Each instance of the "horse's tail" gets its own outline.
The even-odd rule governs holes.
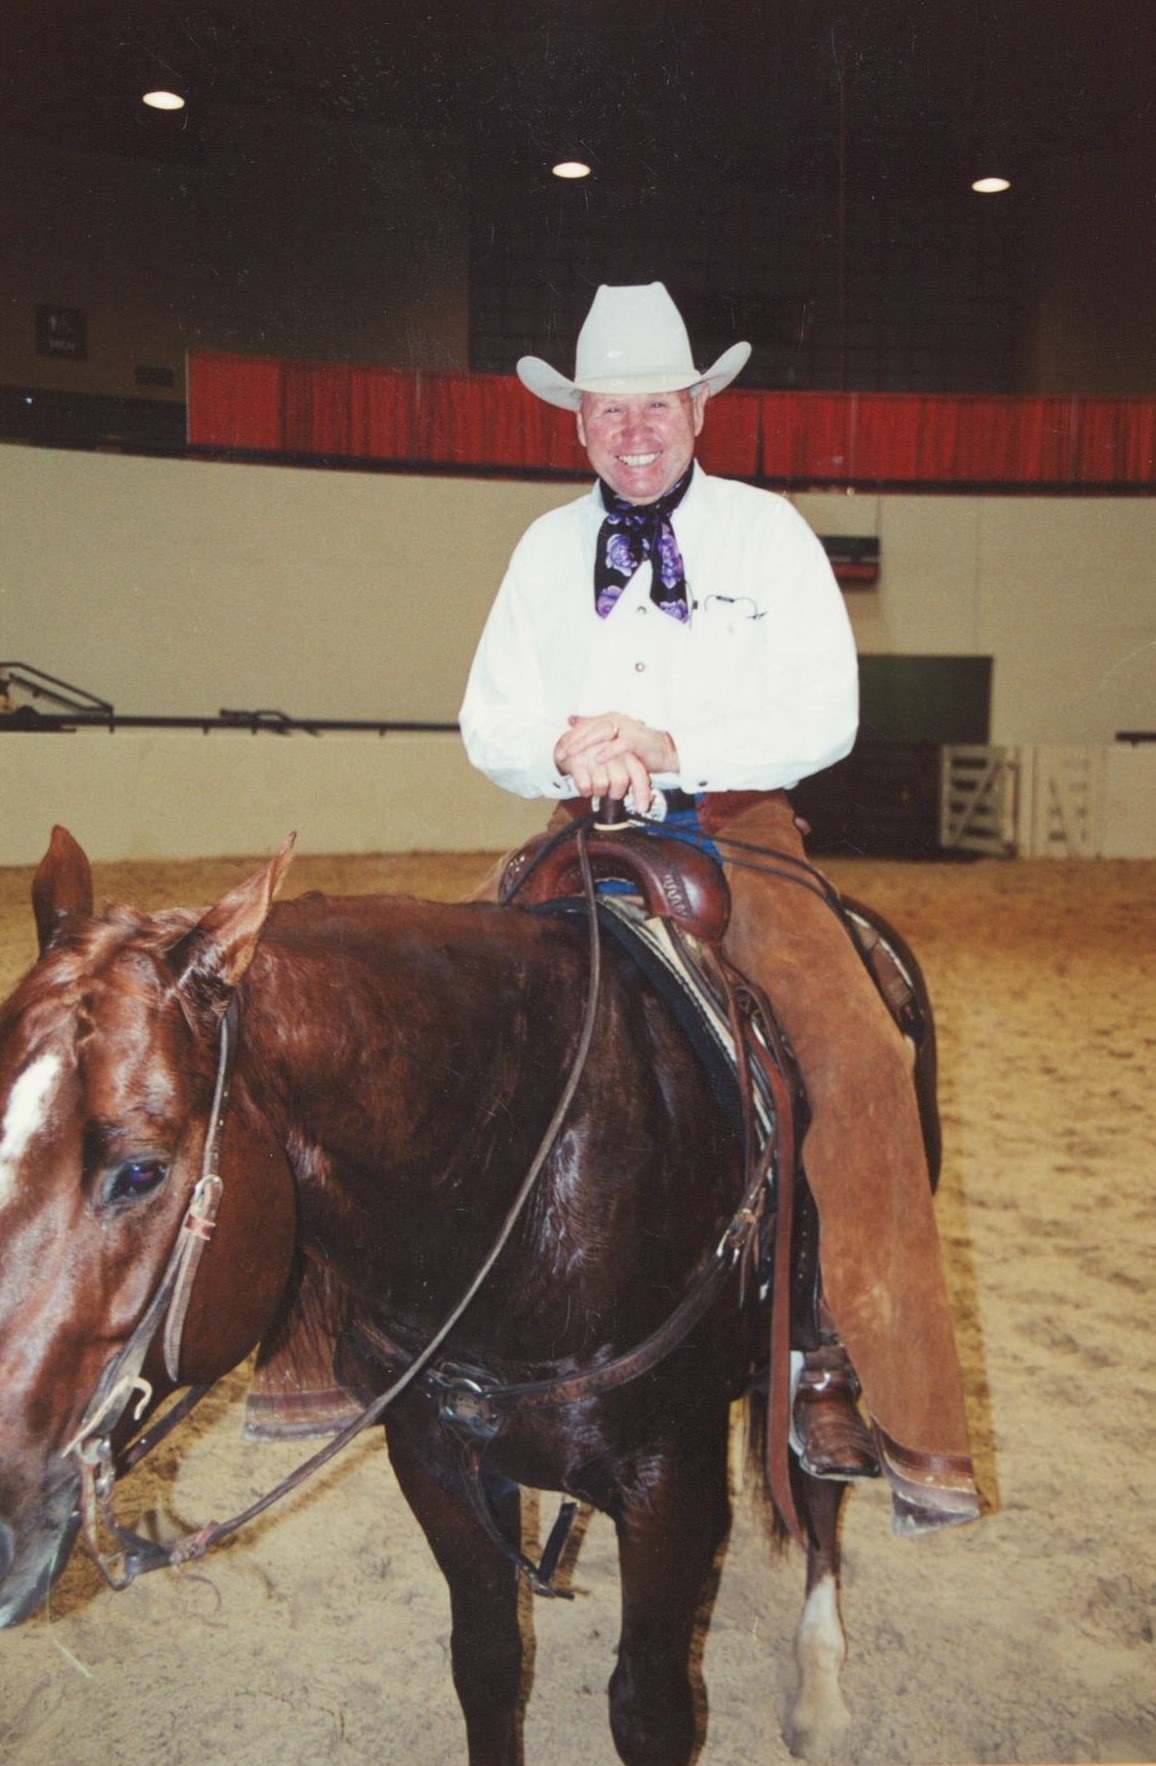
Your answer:
[[[745,1480],[752,1490],[755,1504],[769,1538],[776,1548],[782,1547],[789,1539],[789,1532],[774,1500],[769,1470],[771,1449],[769,1383],[766,1378],[756,1376],[747,1391],[743,1408],[745,1427]]]

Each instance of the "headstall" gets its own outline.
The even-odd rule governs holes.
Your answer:
[[[198,1179],[163,1275],[145,1311],[126,1343],[106,1368],[76,1432],[62,1450],[62,1458],[75,1457],[80,1470],[80,1526],[88,1551],[112,1587],[126,1587],[143,1565],[136,1562],[136,1553],[162,1551],[152,1542],[119,1527],[112,1510],[112,1495],[117,1475],[128,1467],[114,1458],[110,1439],[139,1392],[132,1416],[139,1419],[152,1399],[152,1386],[141,1374],[150,1347],[164,1320],[163,1351],[166,1372],[175,1385],[179,1380],[180,1346],[192,1288],[202,1255],[215,1232],[224,1186],[218,1169],[239,1029],[239,1007],[234,994],[223,1017],[219,1033],[217,1070]],[[180,1419],[172,1410],[148,1438],[148,1447],[156,1444]],[[117,1552],[105,1553],[99,1542],[100,1523],[120,1544]],[[193,1387],[188,1402],[182,1401],[180,1415],[186,1415],[208,1387]],[[142,1456],[144,1449],[133,1454],[132,1465]]]

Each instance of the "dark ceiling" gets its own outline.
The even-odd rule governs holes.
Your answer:
[[[502,154],[511,171],[568,150],[586,152],[605,175],[671,178],[707,153],[719,179],[766,179],[769,168],[809,167],[818,146],[840,135],[853,168],[912,179],[971,172],[973,148],[993,133],[1014,172],[1096,144],[1124,149],[1151,131],[1156,81],[1156,7],[1148,0],[1108,8],[1089,0],[566,0],[24,0],[3,0],[0,129],[37,139],[142,153],[187,152],[195,141],[199,115],[215,105],[402,123],[447,132],[479,154]],[[181,118],[152,115],[138,105],[143,87],[174,82],[191,101]]]
[[[470,180],[474,218],[472,357],[478,367],[504,368],[521,347],[545,347],[571,329],[595,282],[666,276],[697,304],[699,328],[729,340],[735,324],[765,329],[766,347],[752,367],[765,383],[950,385],[1012,384],[1015,308],[1030,268],[1015,205],[1046,189],[1054,226],[1061,165],[1111,155],[1150,212],[1156,183],[1156,0],[790,0],[4,0],[0,9],[0,132],[25,143],[162,160],[199,157],[215,109],[228,107],[234,143],[249,117],[256,138],[265,115],[401,125],[444,139]],[[576,153],[590,160],[595,175],[571,197],[547,173],[555,158]],[[172,84],[189,98],[185,112],[163,116],[140,105],[143,89]],[[914,324],[903,303],[917,291],[925,368],[895,352]],[[1010,199],[972,197],[970,178],[997,169],[1014,180]],[[828,354],[803,358],[797,339],[823,335],[826,301]],[[857,311],[871,347],[847,366]],[[747,244],[775,229],[775,256]],[[520,317],[512,311],[526,284],[535,283]],[[964,356],[944,355],[966,331]]]

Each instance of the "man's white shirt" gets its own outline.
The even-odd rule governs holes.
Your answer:
[[[686,574],[692,615],[682,624],[651,603],[652,564],[646,559],[605,620],[595,612],[593,582],[596,541],[605,513],[599,488],[537,519],[518,543],[482,634],[459,719],[471,762],[499,785],[523,797],[568,798],[575,789],[554,767],[553,750],[570,716],[621,712],[672,734],[681,771],[656,777],[656,784],[692,792],[784,788],[844,757],[854,742],[858,713],[857,665],[850,623],[824,549],[787,500],[737,481],[711,477],[696,466],[689,488],[671,518]]]

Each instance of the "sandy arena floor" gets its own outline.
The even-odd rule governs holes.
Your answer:
[[[884,1490],[868,1486],[846,1505],[843,1608],[850,1648],[843,1684],[854,1718],[846,1759],[870,1763],[1156,1760],[1156,1651],[1153,1646],[1156,1468],[1153,1246],[1156,1241],[1156,863],[1030,862],[929,866],[860,861],[829,865],[838,883],[890,914],[923,958],[940,1016],[947,1163],[938,1208],[957,1315],[987,1519],[979,1526],[914,1544],[890,1538]],[[0,1760],[26,1766],[319,1766],[451,1766],[465,1755],[450,1682],[445,1589],[395,1487],[380,1443],[368,1440],[324,1480],[193,1571],[148,1576],[125,1594],[112,1594],[78,1554],[44,1615],[0,1639]],[[802,1592],[802,1559],[770,1556],[741,1498],[703,1661],[711,1712],[700,1766],[771,1766],[788,1758],[779,1731]],[[613,1662],[617,1595],[610,1526],[595,1517],[578,1560],[574,1603],[536,1603],[537,1650],[526,1734],[529,1766],[611,1766],[603,1690]],[[240,1508],[297,1463],[298,1451],[239,1442],[240,1375],[208,1403],[208,1414],[124,1487],[126,1514],[158,1508],[187,1527]],[[298,860],[287,890],[398,891],[454,898],[481,874],[485,858]],[[226,863],[101,867],[97,895],[152,906],[208,901],[252,867]],[[26,871],[0,871],[0,993],[5,993],[34,954]]]

